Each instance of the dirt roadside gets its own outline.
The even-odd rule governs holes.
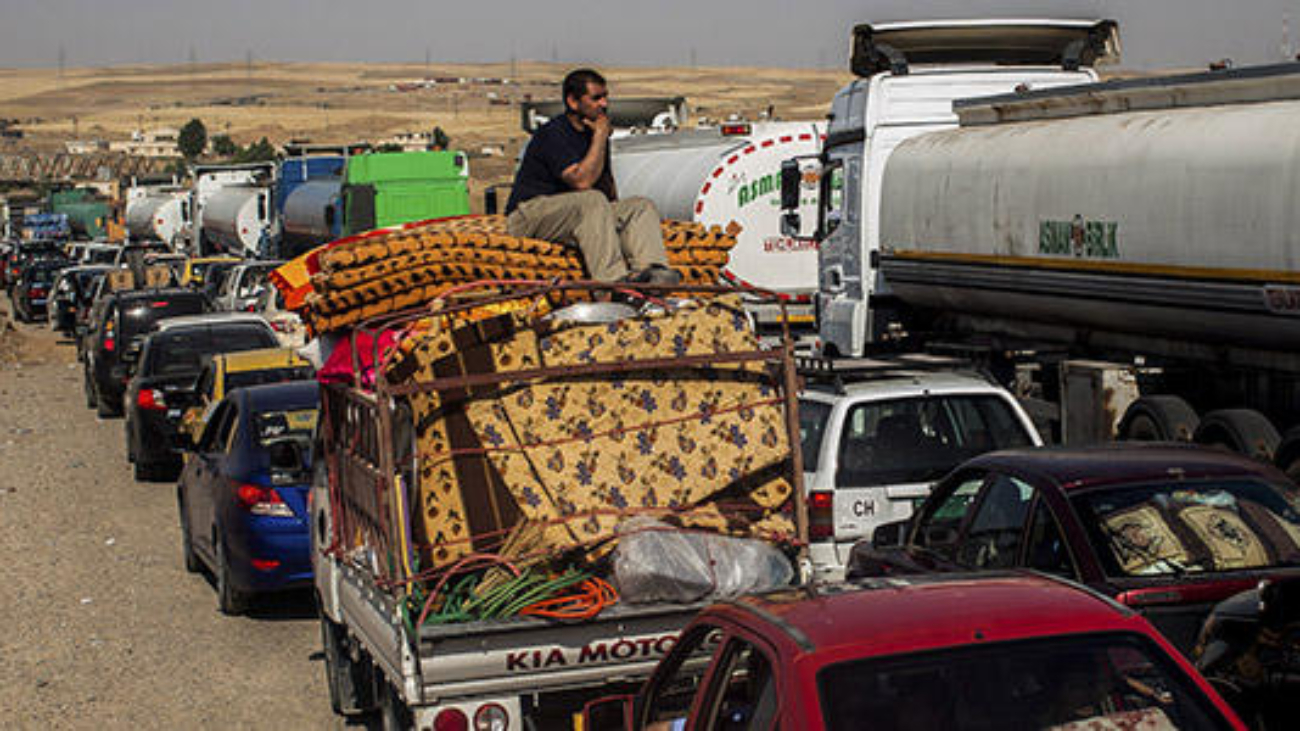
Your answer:
[[[174,484],[135,482],[123,454],[122,421],[99,421],[84,405],[75,349],[45,328],[26,324],[8,331],[0,313],[0,551],[4,556],[4,600],[0,604],[0,701],[6,728],[345,728],[331,712],[323,676],[317,625],[309,596],[297,595],[269,603],[250,617],[229,618],[218,614],[213,589],[203,577],[186,573],[181,563]]]

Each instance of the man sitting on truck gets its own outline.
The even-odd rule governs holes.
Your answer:
[[[578,246],[589,274],[594,281],[622,281],[659,284],[677,284],[681,275],[669,267],[660,229],[660,216],[652,201],[641,197],[619,200],[609,161],[608,144],[612,126],[607,114],[608,96],[606,80],[591,68],[571,71],[561,85],[566,114],[555,117],[535,131],[524,152],[506,209],[508,233],[513,236],[536,238]]]

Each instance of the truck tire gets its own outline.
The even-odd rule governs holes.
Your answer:
[[[393,685],[385,680],[381,685],[380,691],[379,726],[384,731],[408,731],[414,728],[414,719],[409,709],[399,696]]]
[[[325,670],[332,709],[337,714],[351,717],[374,711],[373,672],[367,658],[363,657],[359,660],[354,660],[348,651],[346,629],[322,615],[320,620]]]
[[[218,607],[221,613],[230,616],[238,615],[247,611],[249,603],[248,595],[238,589],[233,583],[227,550],[223,541],[218,538],[215,542],[217,557],[217,563],[215,580],[218,599]]]
[[[1203,417],[1194,435],[1194,441],[1198,444],[1222,448],[1259,460],[1271,463],[1281,440],[1279,434],[1268,419],[1259,412],[1249,409],[1224,409],[1211,412]]]
[[[1282,438],[1275,455],[1274,464],[1281,470],[1293,481],[1300,481],[1300,426],[1290,428]]]
[[[1143,396],[1132,403],[1126,411],[1117,429],[1119,441],[1172,441],[1191,442],[1200,420],[1195,411],[1181,397],[1169,395]]]

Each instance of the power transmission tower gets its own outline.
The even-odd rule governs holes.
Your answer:
[[[61,84],[63,79],[66,63],[66,50],[63,44],[61,42],[58,48],[58,78]]]
[[[254,59],[253,52],[249,49],[247,49],[245,57],[246,75],[247,81],[252,82]]]

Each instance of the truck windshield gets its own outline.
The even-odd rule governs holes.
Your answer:
[[[1033,440],[1005,400],[993,395],[949,395],[891,400],[858,404],[849,411],[839,446],[838,468],[835,481],[836,487],[858,487],[926,482],[937,479],[967,459],[989,451],[1031,445]]]
[[[969,646],[960,649],[844,662],[826,667],[818,673],[818,688],[826,728],[836,731],[863,728],[863,719],[871,719],[871,728],[886,731],[902,730],[997,729],[1055,730],[1140,728],[1161,729],[1221,729],[1230,727],[1182,672],[1150,641],[1136,634],[1071,635],[1048,639]]]
[[[1110,576],[1143,576],[1257,569],[1273,565],[1300,563],[1300,494],[1255,479],[1239,478],[1120,486],[1090,491],[1071,498]]]

